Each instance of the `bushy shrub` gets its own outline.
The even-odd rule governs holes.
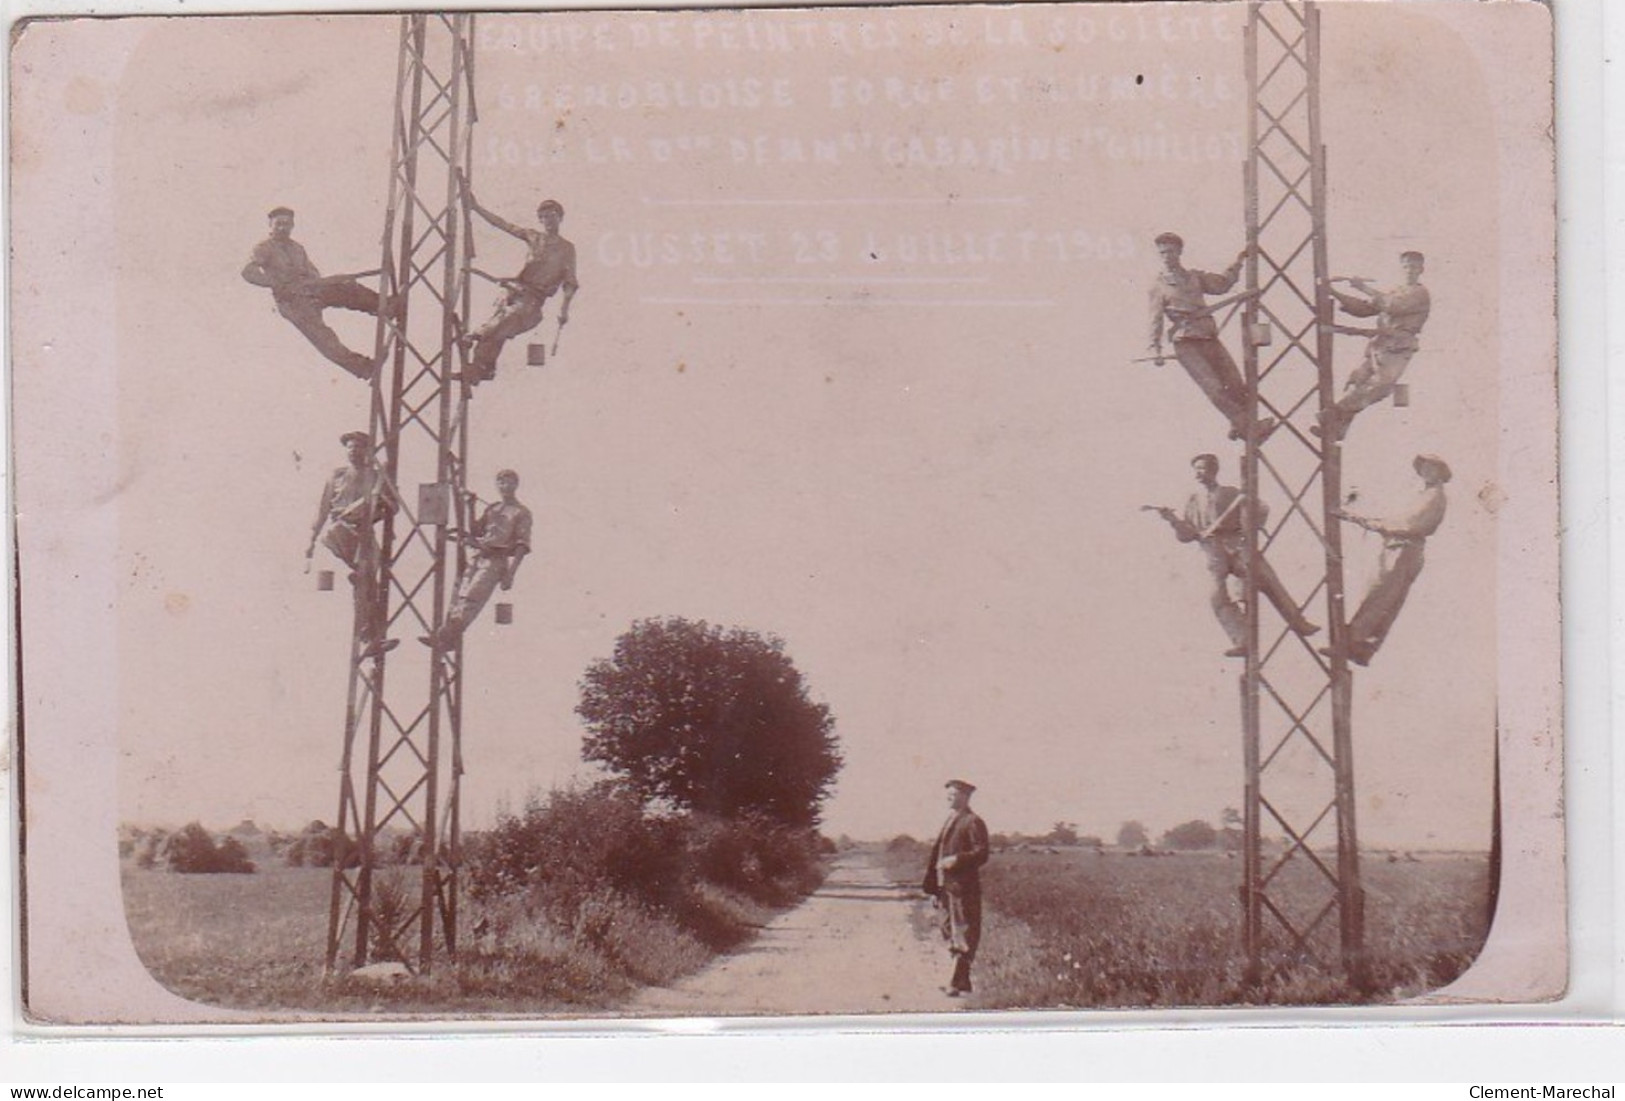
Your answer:
[[[1171,828],[1163,834],[1161,841],[1162,846],[1167,849],[1190,850],[1210,849],[1218,843],[1219,833],[1207,822],[1199,820],[1192,820]]]
[[[193,822],[168,838],[163,850],[165,862],[171,871],[190,874],[209,873],[253,873],[255,867],[241,843],[229,836],[221,843],[217,845],[208,831],[197,822]]]
[[[680,820],[646,817],[638,800],[618,784],[606,781],[589,787],[555,791],[545,798],[532,797],[521,815],[503,818],[482,838],[470,865],[470,886],[476,902],[526,892],[537,895],[552,920],[573,928],[586,900],[605,887],[657,906],[682,889],[685,854]]]
[[[410,886],[399,870],[389,868],[376,875],[372,883],[372,925],[370,932],[373,947],[371,957],[375,961],[402,960],[415,945],[402,943],[396,938],[403,922],[413,911],[414,902]]]
[[[716,920],[716,896],[702,889],[708,884],[759,905],[780,906],[811,892],[823,877],[816,832],[781,825],[762,815],[730,820],[696,815],[651,816],[627,786],[608,780],[591,787],[567,789],[531,799],[522,814],[502,818],[468,850],[469,883],[474,900],[485,905],[500,899],[529,898],[531,911],[547,918],[555,927],[602,947],[611,943],[604,933],[605,914],[624,914],[623,902],[651,913],[659,912],[711,945],[727,939]]]
[[[313,820],[284,850],[283,859],[291,867],[331,867],[342,857],[346,868],[358,867],[360,862],[360,851],[343,832],[318,820]]]
[[[227,835],[217,846],[215,871],[231,873],[254,873],[256,866],[250,858],[246,846],[235,837]]]
[[[727,820],[694,815],[689,824],[689,845],[697,874],[707,881],[770,905],[783,905],[810,892],[823,877],[816,834],[810,830],[786,827],[758,814]]]
[[[570,982],[577,1000],[613,999],[642,984],[665,984],[704,965],[713,953],[731,948],[771,916],[769,907],[789,902],[816,887],[822,874],[815,831],[782,826],[760,817],[741,821],[649,812],[628,786],[614,780],[530,798],[521,814],[500,816],[493,829],[469,837],[464,850],[469,888],[479,919],[475,924],[481,981]]]

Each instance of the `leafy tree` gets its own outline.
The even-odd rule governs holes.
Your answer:
[[[1214,847],[1218,839],[1218,832],[1207,822],[1199,820],[1192,820],[1176,826],[1165,832],[1162,838],[1162,845],[1166,848],[1185,850],[1207,849]]]
[[[1147,845],[1149,841],[1149,835],[1144,825],[1138,821],[1132,820],[1122,824],[1117,835],[1117,845],[1122,848],[1133,849]]]
[[[802,677],[779,639],[743,629],[719,627],[674,617],[640,620],[618,638],[612,658],[596,660],[583,675],[578,712],[589,730],[581,753],[624,777],[640,799],[732,819],[753,813],[787,825],[803,827],[817,824],[821,805],[842,762],[830,709],[810,700]]]
[[[1052,826],[1049,832],[1042,840],[1050,845],[1074,845],[1078,843],[1076,824],[1057,820]]]

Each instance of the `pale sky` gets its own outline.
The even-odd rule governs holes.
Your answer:
[[[484,205],[523,223],[543,196],[562,200],[582,282],[554,363],[527,369],[517,340],[472,406],[474,487],[511,465],[536,516],[535,551],[513,589],[514,625],[483,618],[467,637],[464,824],[477,828],[530,792],[591,774],[580,764],[576,678],[637,617],[678,614],[780,635],[816,697],[832,707],[846,760],[824,828],[865,838],[934,830],[947,776],[972,778],[992,829],[1042,830],[1058,819],[1109,837],[1129,817],[1155,832],[1241,804],[1242,761],[1234,663],[1208,606],[1203,557],[1137,506],[1184,501],[1192,453],[1219,452],[1225,482],[1239,479],[1239,447],[1179,367],[1140,365],[1156,232],[1178,229],[1191,267],[1223,268],[1242,244],[1243,56],[1238,4],[1162,27],[1026,13],[967,11],[952,38],[936,10],[832,16],[803,31],[800,14],[484,16],[474,185]],[[124,68],[69,88],[115,126],[116,234],[100,258],[120,271],[112,359],[69,369],[19,349],[20,403],[34,377],[116,389],[115,508],[119,813],[134,821],[289,824],[334,816],[346,677],[348,594],[318,594],[301,557],[324,474],[343,460],[338,434],[365,423],[366,389],[321,358],[238,272],[277,203],[297,208],[297,235],[324,272],[375,267],[383,216],[398,21],[382,17],[136,20],[33,28],[42,63],[65,36],[106,36],[128,50]],[[1366,845],[1487,847],[1496,698],[1495,577],[1501,311],[1522,286],[1502,270],[1499,138],[1478,58],[1529,48],[1524,29],[1469,6],[1329,6],[1325,17],[1325,139],[1330,151],[1332,268],[1391,280],[1400,249],[1425,250],[1435,310],[1410,371],[1411,406],[1371,408],[1349,434],[1344,479],[1372,512],[1402,510],[1416,486],[1410,456],[1437,451],[1454,466],[1450,512],[1401,621],[1354,693],[1359,825]],[[519,244],[481,226],[480,267],[517,269]],[[1362,591],[1379,544],[1350,530],[1350,591]],[[333,327],[364,348],[371,322],[330,310]],[[1295,589],[1317,569],[1309,558],[1273,564]],[[838,164],[781,163],[824,142]],[[1050,144],[1051,161],[1013,160],[1035,138]],[[1340,341],[1339,377],[1358,360],[1359,341]],[[20,131],[16,156],[50,136]]]

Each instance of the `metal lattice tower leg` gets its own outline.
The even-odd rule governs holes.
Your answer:
[[[363,568],[374,593],[373,624],[364,625],[358,611],[349,664],[350,682],[343,741],[338,823],[347,851],[335,859],[326,956],[327,971],[385,960],[402,960],[421,974],[429,972],[437,947],[455,953],[459,880],[462,683],[462,648],[439,654],[414,644],[378,657],[364,655],[363,635],[414,637],[440,627],[465,560],[462,545],[447,536],[449,526],[466,529],[467,391],[459,377],[461,319],[468,316],[470,237],[457,173],[469,173],[473,120],[473,15],[427,13],[403,15],[394,110],[389,198],[382,244],[382,301],[376,339],[378,370],[372,385],[370,424],[378,462],[397,498],[394,512],[377,528],[377,544]],[[390,842],[409,832],[422,864],[391,868]]]
[[[1243,312],[1246,378],[1258,413],[1277,417],[1283,424],[1264,444],[1249,438],[1244,463],[1245,490],[1251,500],[1283,493],[1290,505],[1278,515],[1247,521],[1249,555],[1276,565],[1291,592],[1308,592],[1300,608],[1325,607],[1333,658],[1324,657],[1260,604],[1256,570],[1250,570],[1246,586],[1250,651],[1242,683],[1245,768],[1244,922],[1250,982],[1263,978],[1267,969],[1310,963],[1341,968],[1356,986],[1363,984],[1363,903],[1356,841],[1349,673],[1343,637],[1345,618],[1340,526],[1334,511],[1341,506],[1341,446],[1312,432],[1318,414],[1336,401],[1332,364],[1326,230],[1325,154],[1320,131],[1320,15],[1317,5],[1299,0],[1255,0],[1250,6],[1245,42],[1249,100],[1249,155],[1246,166],[1247,286],[1251,293]],[[1318,574],[1288,575],[1285,566],[1314,561]],[[1279,852],[1265,852],[1265,830],[1285,839]],[[1335,858],[1326,851],[1335,833]]]

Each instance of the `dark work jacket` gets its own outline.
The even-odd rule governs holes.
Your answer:
[[[936,896],[946,889],[951,892],[979,889],[979,869],[987,862],[989,855],[989,841],[987,829],[982,819],[969,809],[957,813],[944,825],[932,847],[922,888],[926,894]],[[959,857],[956,866],[939,876],[938,865],[941,858],[950,855]]]

